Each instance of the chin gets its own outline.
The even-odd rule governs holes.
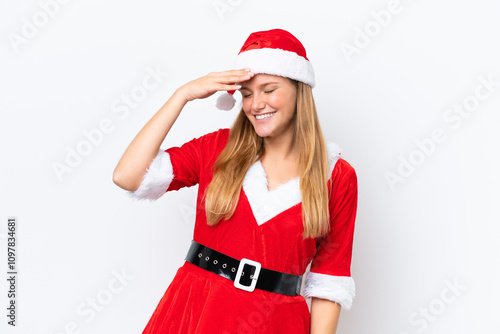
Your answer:
[[[266,132],[260,132],[256,131],[257,135],[262,138],[270,137],[268,136],[270,135]]]
[[[263,138],[268,137],[272,135],[272,131],[268,130],[269,129],[264,129],[257,127],[257,129],[254,125],[254,130],[258,136]]]

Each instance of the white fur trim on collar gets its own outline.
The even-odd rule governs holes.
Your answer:
[[[329,300],[340,304],[342,308],[348,310],[351,308],[353,300],[355,296],[355,283],[352,277],[344,276],[336,276],[316,273],[314,272],[308,272],[306,277],[305,288],[303,294],[304,297],[315,297]]]
[[[268,189],[268,182],[266,174],[260,161],[256,161],[248,170],[243,182],[243,189],[247,197],[253,213],[258,225],[261,225],[282,212],[300,203],[301,202],[300,181],[299,177],[294,178],[270,191]],[[330,166],[329,178],[337,161],[341,156],[341,151],[339,146],[334,143],[327,143],[327,149]]]
[[[168,153],[160,149],[160,150],[150,165],[139,188],[134,191],[128,191],[128,194],[133,198],[138,200],[147,199],[154,201],[161,197],[167,190],[174,177],[172,164]]]
[[[330,168],[330,172],[328,176],[328,178],[330,177],[332,173],[336,163],[341,157],[342,151],[340,147],[337,143],[331,142],[326,142],[327,155],[329,160]]]
[[[290,180],[286,183],[280,185],[275,189],[269,191],[267,177],[260,161],[258,161],[250,167],[245,176],[243,183],[243,188],[248,200],[257,223],[261,225],[278,214],[301,202],[300,186],[298,177]]]

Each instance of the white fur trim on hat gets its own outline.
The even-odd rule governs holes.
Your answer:
[[[348,310],[351,308],[353,300],[355,296],[355,283],[352,277],[344,276],[336,276],[316,273],[314,272],[308,272],[306,277],[305,288],[303,294],[304,297],[315,297],[329,300],[340,304],[342,308]]]
[[[147,199],[152,200],[150,201],[156,200],[164,194],[168,188],[174,177],[172,164],[168,153],[160,149],[160,150],[150,165],[139,188],[134,191],[128,191],[128,194],[133,198],[138,200]]]
[[[311,63],[306,59],[293,52],[280,49],[262,48],[264,49],[254,49],[242,52],[236,58],[233,65],[233,69],[242,69],[249,68],[255,74],[261,73],[286,77],[303,82],[313,87],[315,86],[315,77],[314,70]]]

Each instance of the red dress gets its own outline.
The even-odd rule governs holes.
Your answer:
[[[309,292],[305,296],[315,296],[339,302],[345,308],[349,308],[354,294],[354,287],[350,272],[352,246],[357,200],[357,182],[354,169],[336,153],[329,152],[332,172],[329,182],[334,182],[330,205],[331,228],[327,237],[303,239],[299,182],[298,177],[271,191],[267,191],[267,180],[260,162],[255,163],[247,173],[241,192],[240,200],[233,217],[229,220],[224,220],[214,227],[207,226],[202,196],[212,177],[212,165],[227,142],[229,129],[222,129],[191,141],[179,147],[174,147],[160,153],[148,170],[142,186],[157,194],[145,195],[142,188],[135,192],[136,197],[155,199],[165,192],[199,184],[193,240],[218,251],[238,259],[245,258],[260,262],[263,268],[299,275],[304,274],[309,263],[313,260],[310,271],[314,275],[306,285]],[[186,262],[179,269],[144,330],[142,334],[185,333],[275,333],[300,334],[309,333],[310,315],[304,296],[288,296],[256,289],[252,293],[234,287],[232,281]],[[146,179],[155,173],[169,174],[173,174],[163,182],[163,190]],[[159,169],[158,159],[164,159]]]

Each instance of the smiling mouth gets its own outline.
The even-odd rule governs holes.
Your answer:
[[[256,115],[255,114],[255,118],[258,120],[260,120],[271,117],[276,113],[276,111],[274,112],[264,114]]]

